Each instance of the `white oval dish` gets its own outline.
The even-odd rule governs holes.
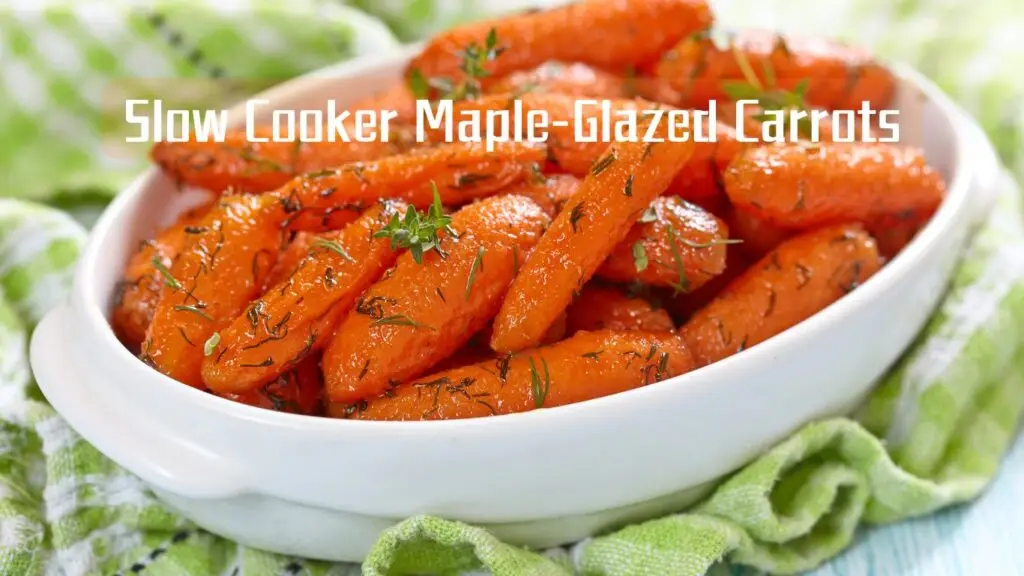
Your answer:
[[[257,548],[321,559],[360,561],[381,530],[409,515],[433,514],[483,525],[507,541],[538,547],[566,543],[617,525],[678,510],[703,495],[707,487],[808,421],[850,411],[918,332],[941,295],[973,222],[989,202],[997,163],[987,141],[938,89],[913,71],[900,69],[898,108],[902,109],[904,142],[920,146],[949,181],[948,197],[934,218],[898,257],[857,290],[812,318],[766,342],[709,367],[644,388],[575,405],[487,419],[401,423],[334,420],[277,413],[227,401],[177,383],[144,365],[119,344],[106,321],[112,295],[126,260],[139,241],[182,210],[190,199],[154,168],[141,176],[113,202],[95,226],[79,263],[70,303],[51,312],[37,328],[31,343],[31,363],[45,396],[76,431],[109,457],[144,480],[162,500],[208,530]],[[263,95],[279,109],[319,108],[328,97],[343,101],[367,95],[397,79],[413,49],[348,63],[289,82]]]

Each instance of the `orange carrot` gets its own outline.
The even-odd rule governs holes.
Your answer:
[[[707,365],[758,344],[806,319],[859,286],[878,270],[881,264],[874,240],[858,225],[839,225],[820,229],[788,240],[734,281],[713,301],[694,315],[681,329],[681,333],[699,365]]]
[[[831,109],[860,109],[863,102],[868,102],[873,110],[885,109],[891,99],[895,86],[894,76],[865,50],[844,45],[827,39],[783,36],[768,31],[750,30],[729,36],[728,45],[718,46],[709,34],[695,34],[683,40],[664,55],[656,73],[687,98],[691,105],[704,106],[710,101],[727,97],[727,82],[748,83],[755,78],[760,86],[793,91],[806,81],[808,87],[806,98],[812,104]]]
[[[742,241],[738,248],[754,259],[759,259],[779,245],[793,234],[790,230],[777,227],[762,221],[753,215],[730,206],[727,213],[727,223],[733,237]]]
[[[662,193],[693,152],[693,142],[669,142],[657,143],[625,142],[612,144],[604,156],[595,163],[576,194],[556,218],[516,277],[495,321],[492,348],[500,352],[516,351],[535,346],[547,330],[570,303],[574,293],[578,292],[630,231],[631,227],[657,196]],[[666,136],[664,126],[659,136]]]
[[[294,272],[302,261],[308,256],[313,242],[317,239],[318,235],[311,232],[297,232],[279,254],[277,259],[266,280],[267,289],[284,281]]]
[[[678,292],[688,292],[698,288],[725,270],[728,236],[728,229],[722,221],[702,209],[679,198],[664,196],[654,200],[623,240],[619,243],[596,273],[600,278],[616,282],[639,282],[654,286],[674,287]]]
[[[942,177],[927,164],[920,150],[881,144],[827,144],[812,146],[793,144],[749,149],[732,164],[725,174],[726,192],[735,206],[770,224],[793,229],[806,229],[841,221],[869,221],[887,215],[894,215],[911,211],[930,211],[935,209],[943,198],[945,187]]]
[[[652,60],[687,35],[706,28],[711,23],[711,14],[705,0],[586,0],[568,6],[517,14],[494,20],[476,22],[453,28],[432,38],[407,68],[407,76],[412,76],[415,71],[427,78],[447,78],[459,83],[465,76],[462,66],[466,51],[485,51],[489,34],[496,40],[496,54],[484,66],[485,73],[498,78],[516,71],[532,69],[548,61],[579,62],[610,70],[617,70]]]
[[[886,259],[892,259],[910,243],[921,229],[931,218],[933,211],[918,211],[886,216],[870,222],[866,222],[865,226],[869,233],[875,238],[878,245],[880,254]]]
[[[700,203],[711,201],[724,196],[722,175],[735,157],[739,155],[746,145],[738,141],[736,131],[728,125],[719,122],[716,127],[714,140],[710,142],[701,141],[695,143],[694,154],[671,184],[666,193],[679,196],[691,202]],[[711,135],[709,120],[702,116],[701,121],[703,125],[702,134]]]
[[[628,296],[618,289],[610,286],[601,286],[588,283],[579,296],[567,310],[567,332],[571,334],[581,331],[592,331],[605,329],[618,331],[637,330],[656,332],[663,331],[671,331],[675,329],[671,319],[665,310],[658,308],[642,298]]]
[[[223,142],[203,142],[192,140],[185,142],[157,142],[151,150],[152,159],[169,177],[181,183],[219,193],[231,190],[238,192],[263,192],[278,188],[298,174],[330,168],[353,162],[377,159],[404,151],[412,146],[414,132],[407,128],[390,126],[388,141],[364,142],[250,142],[244,130],[230,131]],[[255,136],[270,139],[272,135],[269,128],[254,128]],[[351,135],[356,126],[350,122],[347,129]]]
[[[323,386],[317,357],[313,355],[305,359],[297,366],[258,389],[242,394],[219,394],[226,399],[275,411],[309,415],[319,415],[322,411],[322,396]]]
[[[678,325],[682,325],[696,313],[721,294],[724,289],[749,268],[754,261],[741,249],[742,245],[728,246],[725,271],[694,291],[687,293],[679,293],[672,291],[664,291],[664,293],[656,293],[655,296]]]
[[[339,318],[348,313],[357,298],[394,262],[396,255],[386,238],[373,238],[404,205],[389,202],[369,209],[356,221],[340,231],[317,236],[311,244],[308,253],[291,275],[278,284],[271,286],[263,296],[253,302],[221,332],[217,352],[206,357],[203,362],[203,380],[210,389],[224,393],[241,393],[253,390],[279,376],[322,347],[332,333]]]
[[[692,357],[678,336],[670,332],[651,333],[639,331],[619,332],[607,331],[583,332],[556,344],[474,365],[434,374],[392,389],[378,398],[348,406],[334,406],[331,415],[371,420],[436,420],[471,418],[513,413],[576,403],[641,387],[685,373],[694,367]]]
[[[634,96],[634,90],[631,86],[631,78],[620,76],[579,63],[566,64],[561,62],[548,62],[532,70],[515,72],[503,78],[496,80],[488,85],[488,92],[498,94],[503,93],[518,94],[533,93],[542,94],[549,93],[562,94],[578,97],[601,98],[629,98]]]
[[[532,200],[550,217],[555,217],[565,204],[578,190],[581,181],[574,176],[557,174],[548,176],[542,175],[538,178],[517,186],[511,187],[504,192],[510,195],[526,196]]]
[[[399,123],[406,122],[415,122],[416,112],[416,96],[412,92],[406,82],[397,82],[387,88],[376,92],[367,97],[359,99],[347,106],[348,110],[394,111],[398,114],[396,119]]]
[[[163,267],[169,267],[173,259],[187,242],[189,233],[193,225],[209,210],[210,202],[181,214],[173,225],[163,230],[151,240],[144,241],[129,261],[123,279],[118,285],[117,298],[111,314],[111,323],[119,339],[131,349],[136,350],[145,339],[146,330],[151,322],[161,293],[162,280],[154,262],[155,258]]]
[[[281,241],[281,233],[273,220],[265,217],[268,210],[274,210],[276,201],[265,196],[239,195],[223,198],[198,224],[169,270],[161,266],[162,293],[140,354],[142,359],[166,375],[194,387],[203,387],[201,368],[204,357],[217,353],[218,331],[232,321],[261,290],[279,252]]]
[[[519,196],[499,196],[468,205],[454,215],[450,224],[454,233],[440,239],[442,252],[432,251],[423,254],[421,264],[409,253],[401,255],[393,271],[371,287],[359,300],[355,309],[346,316],[326,350],[322,361],[328,397],[332,403],[348,403],[375,396],[386,390],[390,383],[417,377],[457,350],[495,314],[515,273],[517,263],[535,245],[549,219],[531,200]]]

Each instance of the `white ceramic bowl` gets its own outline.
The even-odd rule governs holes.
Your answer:
[[[322,559],[361,560],[382,529],[414,514],[432,514],[483,525],[508,541],[539,547],[568,542],[623,523],[678,510],[704,494],[708,486],[810,420],[849,412],[915,336],[942,293],[970,228],[988,199],[996,169],[994,156],[980,132],[932,85],[910,70],[900,70],[904,142],[921,146],[949,180],[949,195],[932,221],[896,259],[849,296],[782,335],[711,366],[648,387],[575,405],[487,419],[399,423],[334,420],[277,413],[230,402],[184,386],[148,368],[120,345],[106,322],[111,296],[123,266],[137,242],[168,221],[190,200],[154,169],[145,173],[117,198],[97,223],[79,264],[70,303],[50,313],[38,327],[31,344],[31,363],[44,394],[76,431],[119,464],[142,478],[162,500],[208,530],[258,548]],[[397,78],[411,51],[349,63],[287,83],[265,95],[281,109],[320,107],[326,98],[349,99],[369,94]]]

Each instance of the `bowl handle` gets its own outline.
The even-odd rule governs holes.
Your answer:
[[[76,365],[80,358],[69,345],[67,337],[74,320],[69,306],[65,304],[49,312],[37,326],[30,342],[30,361],[36,381],[48,401],[71,428],[105,455],[155,488],[181,496],[202,499],[223,498],[240,495],[245,491],[238,477],[230,471],[225,462],[202,447],[187,443],[172,432],[168,432],[139,417],[129,401],[111,393],[109,389],[83,378],[84,367]]]

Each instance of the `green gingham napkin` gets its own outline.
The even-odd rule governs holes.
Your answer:
[[[855,418],[814,422],[724,482],[708,500],[683,514],[652,520],[567,547],[536,553],[499,542],[484,530],[436,518],[412,518],[386,532],[362,567],[311,562],[246,549],[203,532],[163,508],[138,481],[86,444],[45,404],[31,380],[26,353],[27,335],[43,313],[66,296],[72,265],[85,233],[67,213],[18,200],[0,198],[0,574],[156,574],[215,575],[455,573],[485,569],[499,575],[542,574],[702,574],[722,559],[774,572],[795,572],[817,565],[849,544],[858,524],[894,521],[973,498],[986,486],[1017,429],[1024,400],[1024,229],[1017,186],[1007,172],[998,201],[956,272],[950,292],[913,348],[883,381]],[[767,3],[751,0],[724,0],[719,7],[728,21],[845,33],[864,29],[882,53],[914,61],[979,116],[1009,165],[1020,174],[1023,79],[998,70],[1012,60],[1015,43],[1000,44],[1000,38],[1020,38],[1020,21],[1006,17],[1017,3],[975,5],[969,19],[944,1],[846,0],[815,12],[811,1]],[[81,103],[62,108],[69,84],[85,98],[90,45],[115,46],[119,67],[135,33],[153,57],[182,75],[203,76],[187,56],[163,46],[150,28],[124,26],[142,12],[107,10],[105,20],[92,20],[88,11],[12,15],[0,7],[0,81],[30,77],[65,118],[102,118],[103,113]],[[212,42],[203,57],[224,67],[263,67],[286,75],[323,63],[355,52],[310,49],[317,31],[342,36],[355,13],[327,3],[292,2],[296,19],[303,10],[327,10],[334,18],[308,17],[303,33],[289,31],[297,21],[268,17],[278,4],[249,0],[259,10],[242,19],[224,17],[206,1],[165,7],[168,23],[176,13],[182,35],[228,26],[232,42]],[[74,160],[75,155],[92,154],[87,136],[22,109],[30,99],[21,94],[14,110],[0,104],[0,196],[17,196],[65,201],[120,179],[95,157]],[[60,73],[38,62],[58,62],[48,41],[62,25],[79,31],[62,39],[79,55],[78,66]],[[420,5],[407,30],[426,30],[452,2],[399,0],[401,6]],[[964,32],[920,51],[915,40],[937,30]],[[395,2],[365,2],[388,18],[396,18]],[[488,2],[465,1],[452,13],[464,18],[464,7],[486,11]],[[266,41],[256,58],[249,49],[258,35]],[[36,23],[29,36],[17,31],[27,18]],[[261,30],[280,35],[277,52]],[[12,68],[8,55],[33,53]],[[37,168],[13,170],[12,157]],[[27,138],[18,131],[31,123]]]

